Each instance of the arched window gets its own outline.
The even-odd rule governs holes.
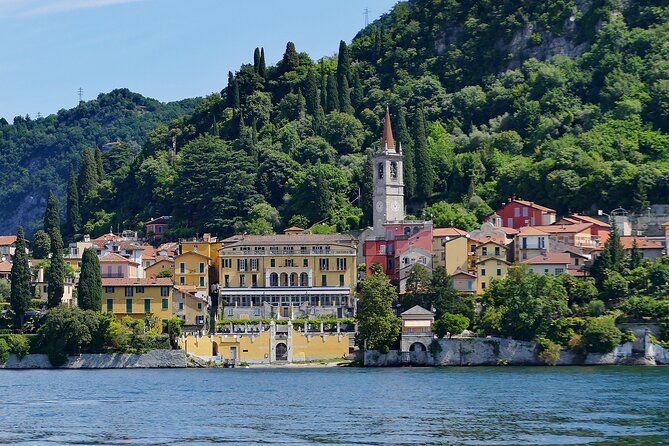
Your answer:
[[[381,162],[377,164],[378,176],[379,179],[383,179],[384,177],[384,167],[382,162]]]
[[[276,273],[271,273],[270,276],[270,286],[271,286],[275,287],[279,285],[278,280],[278,274]]]
[[[292,273],[290,276],[290,286],[298,286],[298,274],[296,273]]]
[[[286,273],[282,273],[280,277],[281,280],[280,283],[281,286],[288,286],[288,274]]]
[[[397,163],[393,161],[390,165],[390,174],[392,179],[397,179],[398,175],[398,167]]]
[[[308,281],[308,274],[306,273],[301,273],[300,278],[300,286],[306,287],[309,286]]]
[[[417,234],[420,230],[420,228],[418,227],[414,227],[413,230],[413,234]]]
[[[405,227],[404,230],[404,235],[407,236],[411,235],[411,228],[409,227]]]

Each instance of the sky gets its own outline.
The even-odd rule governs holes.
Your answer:
[[[298,51],[306,51],[314,59],[335,54],[340,40],[350,41],[365,24],[364,9],[368,9],[370,22],[389,11],[398,0],[64,0],[0,0],[0,116],[10,121],[17,115],[45,115],[76,106],[79,88],[83,88],[83,100],[93,99],[100,93],[123,87],[163,102],[206,95],[226,87],[228,70],[236,71],[242,63],[252,63],[254,47],[264,47],[268,65],[276,63],[282,56],[287,41],[293,41]]]

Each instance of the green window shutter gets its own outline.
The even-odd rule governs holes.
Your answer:
[[[133,312],[133,299],[126,299],[126,313],[130,314],[131,313]]]
[[[109,312],[113,312],[113,299],[107,299],[107,311]]]
[[[144,312],[146,313],[150,313],[151,311],[151,299],[144,299]]]
[[[169,304],[168,299],[162,299],[162,309],[164,310],[168,310],[169,306]]]

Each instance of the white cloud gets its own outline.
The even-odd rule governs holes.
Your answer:
[[[122,4],[138,2],[143,0],[0,0],[0,17],[21,16],[47,15],[82,9],[90,9]]]

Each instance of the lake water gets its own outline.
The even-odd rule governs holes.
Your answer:
[[[669,368],[611,367],[536,368],[356,369],[280,369],[116,370],[0,371],[0,444],[192,445],[229,444],[353,444],[362,445],[445,444],[489,445],[506,444],[669,444]]]

